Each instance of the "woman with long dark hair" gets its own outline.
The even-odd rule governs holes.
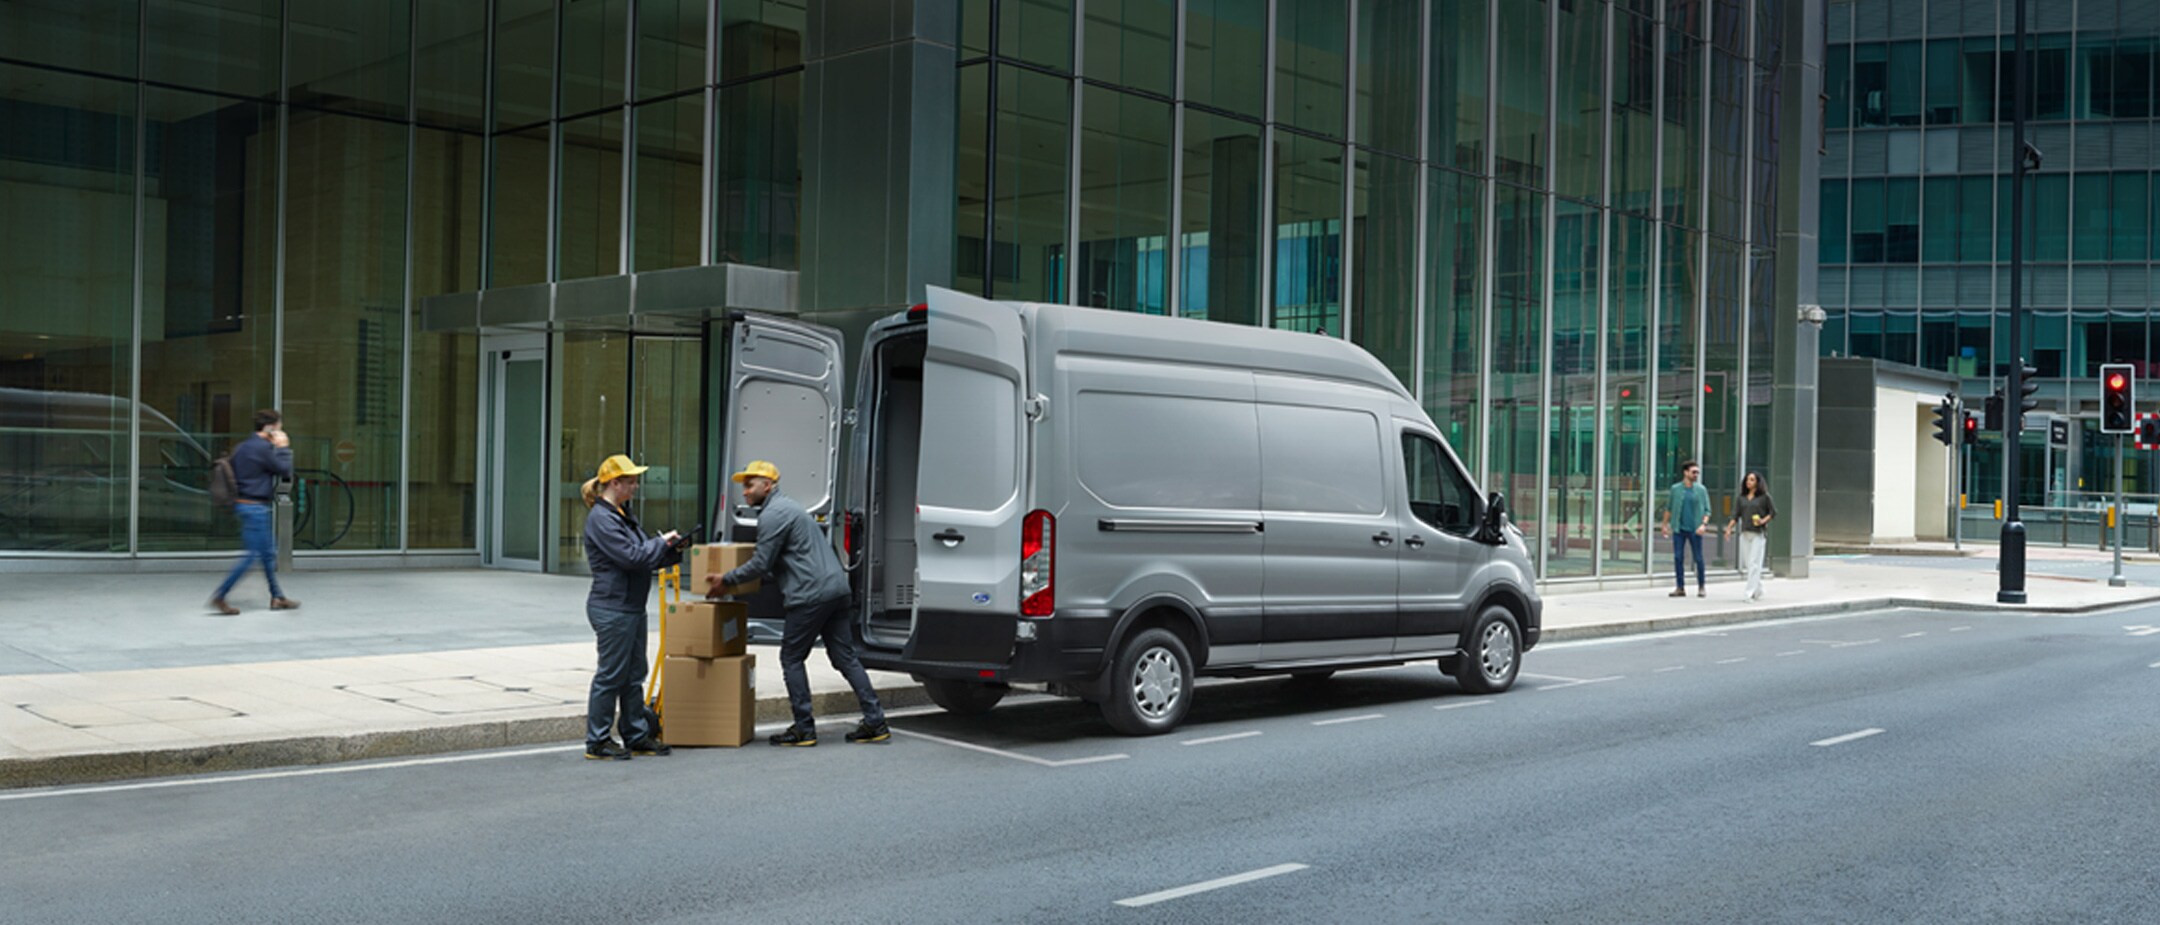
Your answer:
[[[1753,601],[1762,597],[1762,574],[1767,542],[1767,525],[1775,518],[1777,511],[1764,482],[1757,472],[1746,472],[1733,505],[1733,516],[1724,529],[1728,538],[1732,536],[1737,525],[1739,529],[1739,551],[1741,567],[1746,576],[1744,600]]]
[[[627,760],[634,754],[665,755],[671,752],[652,728],[639,695],[646,674],[647,606],[655,571],[681,561],[680,538],[674,531],[648,538],[626,507],[635,496],[647,467],[635,464],[627,455],[613,455],[602,463],[595,477],[582,485],[581,497],[590,510],[582,537],[593,581],[587,604],[588,620],[596,635],[598,662],[589,695],[586,758]]]

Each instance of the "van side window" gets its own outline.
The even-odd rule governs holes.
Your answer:
[[[1416,433],[1404,433],[1402,438],[1407,486],[1410,494],[1410,508],[1416,518],[1427,525],[1453,534],[1468,536],[1475,532],[1476,508],[1475,493],[1461,472],[1451,464],[1436,441]]]

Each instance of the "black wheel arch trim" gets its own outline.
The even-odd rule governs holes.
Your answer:
[[[1505,607],[1515,616],[1519,635],[1518,643],[1523,651],[1527,651],[1534,646],[1541,633],[1538,609],[1531,604],[1529,596],[1511,584],[1495,584],[1481,594],[1469,615],[1472,621],[1489,606],[1498,605]]]
[[[1144,615],[1161,610],[1169,610],[1179,614],[1189,632],[1186,637],[1191,641],[1193,650],[1187,653],[1192,660],[1195,672],[1205,665],[1210,644],[1204,620],[1189,602],[1174,594],[1163,593],[1142,598],[1126,608],[1120,613],[1103,650],[1101,670],[1108,671],[1111,663],[1135,624]]]

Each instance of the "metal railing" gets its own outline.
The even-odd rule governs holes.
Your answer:
[[[2112,548],[2114,531],[2107,526],[2107,506],[2112,497],[2088,492],[2056,492],[2056,500],[2073,506],[2020,506],[2019,513],[2026,530],[2028,545],[2105,550]],[[2160,552],[2160,495],[2125,495],[2123,530],[2123,548]],[[2000,538],[2000,525],[1991,503],[1967,507],[1961,514],[1962,537],[1967,542],[1994,543]]]

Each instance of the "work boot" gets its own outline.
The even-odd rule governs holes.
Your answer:
[[[640,755],[666,756],[672,753],[671,747],[657,738],[647,737],[630,744],[628,748],[633,755]]]
[[[284,597],[276,597],[271,600],[270,609],[275,610],[283,610],[298,609],[300,605],[299,601]]]
[[[608,739],[601,742],[588,744],[585,751],[585,759],[590,760],[632,760],[632,754],[630,750],[623,748],[612,739]]]
[[[845,735],[845,740],[850,743],[866,744],[887,742],[890,738],[890,729],[883,721],[874,725],[865,721]]]
[[[786,730],[768,737],[769,744],[776,746],[803,747],[814,747],[817,743],[817,736],[814,727],[791,726]]]
[[[1670,594],[1669,597],[1679,598],[1683,598],[1686,596],[1684,588],[1685,587],[1677,589]]]
[[[241,611],[227,603],[223,597],[215,597],[209,601],[208,606],[212,611],[222,615],[238,615]]]

